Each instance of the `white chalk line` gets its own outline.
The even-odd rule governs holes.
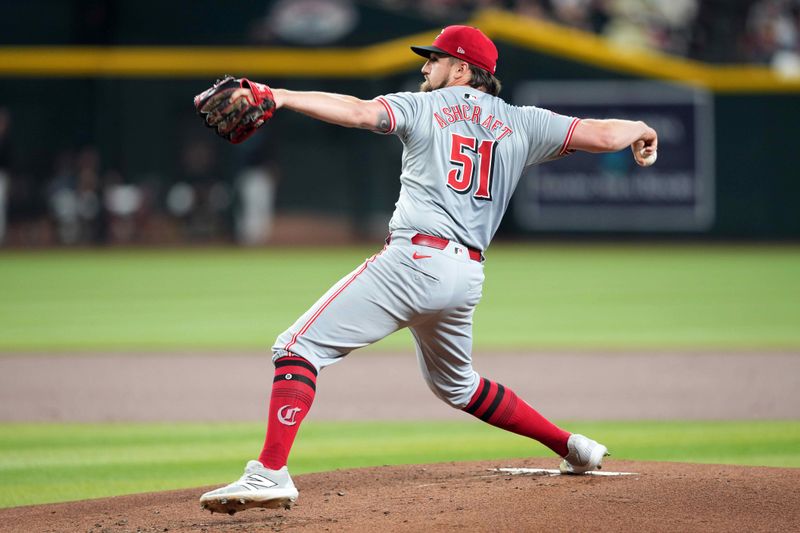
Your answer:
[[[525,468],[498,468],[489,470],[492,471],[514,475],[529,475],[552,476],[559,476],[563,474],[557,469]],[[581,475],[600,476],[622,476],[639,475],[638,473],[628,472],[614,472],[608,471],[596,470],[587,472]]]
[[[516,468],[506,467],[502,468],[486,469],[492,474],[477,477],[488,478],[494,477],[498,474],[520,475],[541,476],[551,477],[564,475],[572,477],[574,475],[568,474],[563,474],[557,469],[527,468]],[[587,476],[593,476],[610,477],[639,475],[639,473],[629,472],[617,472],[597,470],[587,472],[580,475]],[[434,486],[446,486],[447,481],[442,480],[434,482],[416,485],[415,488],[420,488]]]

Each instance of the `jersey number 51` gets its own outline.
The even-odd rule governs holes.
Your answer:
[[[468,194],[472,188],[477,168],[477,188],[472,196],[477,199],[492,201],[491,190],[495,151],[497,144],[496,139],[479,141],[474,137],[466,137],[453,133],[452,138],[450,156],[450,162],[455,166],[447,173],[447,186],[457,193],[462,194]]]

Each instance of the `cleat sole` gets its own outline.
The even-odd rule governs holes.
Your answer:
[[[289,510],[296,500],[296,497],[282,497],[263,501],[249,500],[245,498],[238,498],[235,500],[208,500],[202,504],[203,508],[212,512],[225,513],[232,515],[238,512],[253,508],[276,509],[284,509]]]

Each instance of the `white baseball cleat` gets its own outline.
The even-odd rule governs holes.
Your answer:
[[[200,501],[202,508],[213,512],[227,513],[232,515],[237,512],[252,508],[289,508],[296,500],[299,494],[285,466],[278,470],[267,469],[258,460],[252,460],[247,463],[244,473],[240,479],[224,487],[207,492],[201,496]]]
[[[605,446],[580,434],[572,434],[567,441],[568,453],[563,459],[559,467],[561,474],[582,474],[589,471],[602,468],[601,464],[604,457],[610,454]]]

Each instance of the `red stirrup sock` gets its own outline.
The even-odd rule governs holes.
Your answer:
[[[479,386],[468,404],[463,410],[496,427],[537,440],[562,457],[568,454],[567,443],[570,433],[559,428],[544,417],[516,395],[512,390],[482,377]]]
[[[286,465],[288,456],[300,425],[311,407],[315,395],[317,371],[313,365],[303,358],[292,356],[286,356],[275,360],[275,375],[270,400],[267,433],[263,449],[258,459],[267,468],[276,470]]]

